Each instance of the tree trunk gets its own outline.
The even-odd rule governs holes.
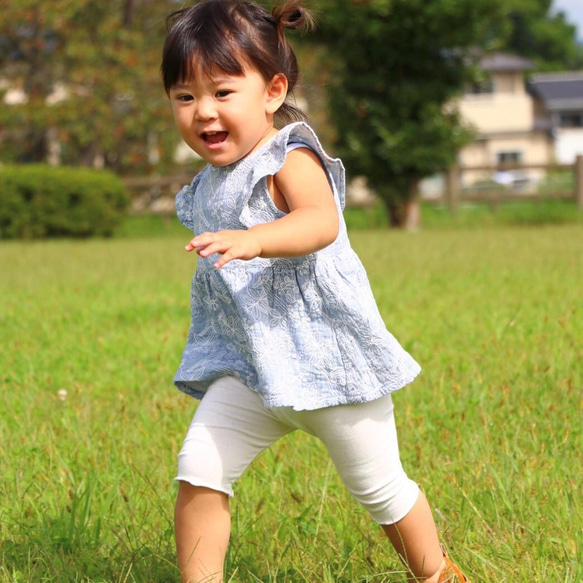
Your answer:
[[[123,13],[122,20],[122,24],[124,28],[128,29],[131,27],[133,19],[135,4],[135,0],[125,0]]]
[[[404,214],[403,201],[399,199],[388,199],[383,197],[383,202],[386,208],[388,214],[389,222],[390,227],[395,228],[402,228],[404,220]]]
[[[421,220],[421,208],[420,201],[419,182],[416,181],[410,185],[410,196],[408,200],[404,202],[405,210],[405,216],[403,228],[408,231],[415,231],[419,229]]]
[[[47,154],[47,140],[46,131],[32,131],[26,136],[25,143],[27,144],[26,151],[21,158],[20,161],[26,163],[42,163],[46,162]]]
[[[420,223],[420,216],[421,212],[419,200],[417,198],[412,200],[404,202],[404,212],[405,216],[404,221],[402,226],[405,230],[410,231],[415,231],[419,229]]]
[[[397,228],[415,232],[420,227],[420,219],[421,213],[418,186],[418,181],[408,181],[406,185],[403,185],[403,190],[399,189],[392,189],[379,193],[387,211],[389,219],[389,223],[392,228]],[[404,190],[409,194],[405,199],[401,194]]]

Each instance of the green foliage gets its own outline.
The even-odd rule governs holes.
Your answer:
[[[490,202],[462,205],[453,214],[446,206],[424,205],[422,213],[422,224],[424,229],[464,229],[490,227],[495,228],[508,228],[508,226],[522,226],[583,225],[583,215],[574,201],[556,200],[522,201],[514,203],[506,202],[498,204],[494,200]]]
[[[59,143],[61,164],[92,166],[96,160],[102,160],[107,167],[124,174],[147,173],[155,165],[161,172],[170,165],[178,139],[159,76],[159,68],[166,16],[178,7],[172,0],[152,2],[148,0],[117,0],[101,3],[90,0],[55,0],[42,4],[36,0],[9,1],[0,11],[0,76],[3,80],[0,101],[8,90],[21,89],[26,101],[0,108],[0,126],[3,130],[0,151],[0,162],[45,162],[50,148]]]
[[[556,71],[580,69],[583,65],[583,47],[577,44],[576,33],[576,27],[567,20],[565,14],[561,12],[555,13],[552,0],[511,0],[506,3],[507,17],[505,21],[505,32],[503,36],[503,48],[508,51],[531,59],[535,62],[538,70]]]
[[[33,238],[67,236],[82,237],[111,235],[129,203],[129,196],[123,182],[110,172],[97,170],[39,165],[7,166],[0,168],[0,238]]]
[[[461,229],[489,227],[494,228],[506,228],[510,226],[524,226],[570,224],[583,224],[583,215],[574,201],[545,199],[537,201],[526,201],[497,203],[494,198],[491,202],[461,204],[453,214],[447,206],[421,203],[421,226],[425,229]],[[345,210],[344,216],[349,229],[374,229],[387,227],[387,217],[382,204],[379,203],[371,207],[363,208],[352,207]],[[128,220],[135,219],[128,216]]]
[[[502,15],[500,2],[489,0],[379,0],[363,3],[350,0],[320,0],[320,39],[328,45],[333,69],[330,86],[330,105],[338,136],[337,147],[351,174],[363,174],[391,211],[393,222],[399,222],[398,209],[414,196],[416,183],[422,178],[447,168],[454,160],[457,152],[472,136],[463,126],[455,108],[445,106],[475,75],[471,57],[479,47],[487,47],[494,29]]]

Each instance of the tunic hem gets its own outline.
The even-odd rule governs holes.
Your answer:
[[[323,399],[314,399],[307,402],[297,403],[287,400],[278,395],[272,395],[267,397],[254,387],[248,387],[262,396],[265,407],[269,409],[289,407],[296,411],[309,410],[313,410],[340,405],[348,405],[369,402],[395,392],[404,388],[411,383],[418,377],[422,370],[420,366],[418,368],[411,371],[410,374],[403,376],[398,384],[385,384],[380,386],[373,391],[369,390],[366,394],[354,394],[338,396],[337,402],[331,403]],[[195,381],[175,380],[174,384],[180,391],[198,400],[203,399],[209,386],[221,377],[216,378],[208,381]],[[232,376],[239,379],[236,373],[222,375],[225,376]]]

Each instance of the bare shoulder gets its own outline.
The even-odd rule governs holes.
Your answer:
[[[333,202],[333,196],[326,172],[319,157],[311,149],[302,147],[290,151],[283,166],[274,177],[276,189],[282,193],[290,208],[304,205],[309,201],[311,205],[320,203],[329,204]]]
[[[320,159],[313,150],[307,147],[301,147],[290,151],[287,155],[284,165],[276,175],[276,180],[296,179],[298,172],[304,172],[308,173],[321,174],[325,177],[325,172]]]

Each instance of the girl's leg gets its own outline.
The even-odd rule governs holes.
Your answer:
[[[178,563],[183,583],[223,583],[223,567],[230,534],[230,519],[228,495],[222,492],[192,485],[186,482],[180,482],[175,512],[175,531]]]
[[[428,583],[437,582],[440,571],[444,565],[443,556],[431,510],[424,494],[420,491],[418,498],[412,509],[403,519],[393,524],[381,525],[383,530],[388,537],[396,551],[413,575],[411,581],[424,581]]]
[[[314,411],[302,412],[302,424],[307,431],[319,437],[326,446],[336,467],[348,490],[367,510],[376,522],[380,524],[413,576],[413,581],[432,581],[434,575],[442,569],[443,557],[429,505],[417,485],[406,476],[400,461],[392,400],[389,395],[371,402],[345,406],[338,406]]]
[[[178,561],[184,583],[222,583],[224,561],[230,534],[229,496],[233,494],[232,485],[258,454],[293,429],[274,417],[270,411],[264,408],[261,397],[232,377],[225,377],[215,382],[208,390],[197,409],[178,457],[178,472],[177,479],[180,483],[175,512],[175,529]]]

